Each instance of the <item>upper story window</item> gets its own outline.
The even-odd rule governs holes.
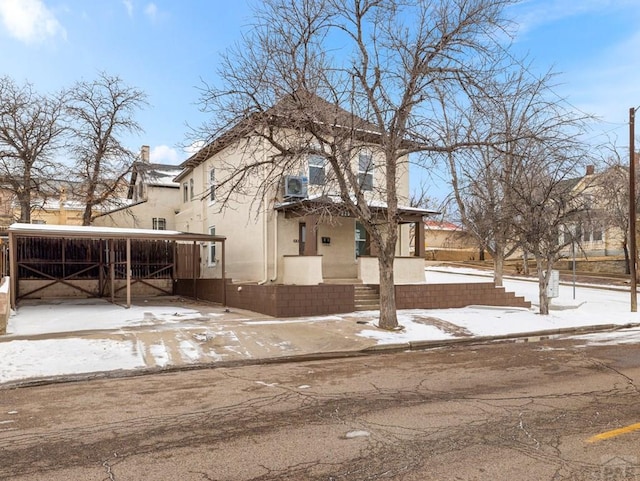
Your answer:
[[[185,182],[183,182],[183,202],[185,202],[185,203],[189,201],[189,195],[188,184],[185,180]]]
[[[153,218],[152,221],[152,226],[153,230],[166,230],[166,219],[164,218]]]
[[[322,156],[315,154],[309,156],[308,160],[309,174],[309,184],[314,185],[325,185],[325,170],[326,160]]]
[[[212,168],[209,171],[209,201],[214,203],[215,199],[215,190],[216,186],[215,181],[215,170],[216,169]]]
[[[190,196],[190,200],[193,200],[195,195],[194,190],[194,180],[192,177],[189,181],[189,188]]]
[[[374,165],[373,160],[373,156],[371,152],[366,150],[359,153],[358,162],[358,179],[361,190],[370,191],[373,189],[373,171]]]

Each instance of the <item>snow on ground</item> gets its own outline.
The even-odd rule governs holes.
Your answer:
[[[196,310],[170,306],[154,306],[150,307],[133,305],[127,309],[104,300],[89,299],[91,300],[77,299],[79,300],[64,300],[64,310],[57,304],[44,305],[40,304],[31,305],[27,304],[21,306],[17,314],[10,317],[7,327],[7,334],[14,335],[27,335],[94,330],[107,329],[111,330],[121,328],[169,323],[178,323],[186,320],[199,318],[203,315]]]
[[[375,328],[378,312],[374,311],[296,319],[241,319],[225,324],[219,313],[204,313],[176,306],[135,305],[128,309],[105,302],[96,304],[96,300],[65,301],[63,305],[23,305],[9,320],[6,336],[0,336],[0,383],[28,378],[168,365],[219,361],[231,353],[238,358],[251,357],[250,342],[259,347],[267,345],[286,354],[295,350],[295,340],[267,337],[245,339],[247,327],[259,328],[263,334],[288,324],[298,329],[308,326],[321,326],[329,329],[344,322],[363,324],[362,329],[353,331],[358,338],[378,344],[400,343],[422,340],[441,340],[463,335],[500,335],[572,327],[608,324],[622,325],[640,323],[640,313],[630,313],[630,295],[628,289],[577,286],[574,294],[572,285],[560,285],[560,297],[553,299],[550,316],[539,316],[537,283],[517,278],[505,279],[505,287],[532,302],[532,309],[473,306],[459,309],[409,310],[398,311],[398,317],[403,329],[396,332],[381,331]],[[426,281],[432,283],[491,282],[491,273],[465,268],[434,267],[426,269]],[[640,342],[640,328],[581,336],[585,344],[607,344]],[[126,337],[133,329],[140,337]],[[159,340],[157,334],[161,330],[164,336]],[[201,330],[194,333],[194,326]]]
[[[573,339],[584,341],[583,346],[589,345],[594,346],[607,346],[623,344],[634,344],[640,342],[640,329],[636,328],[631,328],[627,329],[623,329],[613,332],[605,332],[589,334],[578,336],[574,336]]]
[[[0,343],[0,358],[2,362],[0,366],[0,382],[35,377],[45,377],[78,373],[88,373],[121,369],[134,369],[144,367],[145,363],[140,352],[132,348],[131,343],[109,340],[101,340],[73,338],[69,339],[48,339],[32,341],[20,340]]]

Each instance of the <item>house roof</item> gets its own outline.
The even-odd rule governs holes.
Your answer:
[[[430,230],[437,230],[456,231],[460,231],[464,229],[460,226],[448,221],[425,220],[424,223],[426,228]]]
[[[223,241],[227,238],[223,236],[165,230],[160,230],[125,228],[86,226],[78,226],[42,224],[15,223],[9,226],[8,232],[19,237],[49,237],[72,238],[115,239],[143,239],[166,240],[189,241],[203,241],[207,242],[216,241]]]
[[[144,161],[136,161],[133,165],[128,191],[128,198],[132,198],[134,186],[137,180],[138,174],[147,185],[152,186],[175,188],[179,188],[179,184],[174,179],[183,169],[179,166],[169,164],[151,163]]]
[[[178,182],[195,167],[239,139],[250,135],[256,126],[268,125],[308,129],[325,126],[329,129],[340,129],[356,135],[359,140],[372,143],[379,142],[381,131],[378,126],[344,109],[337,104],[329,102],[317,95],[307,91],[299,90],[285,96],[267,110],[260,112],[254,112],[230,128],[221,135],[207,144],[182,163],[180,167],[184,169],[174,180]]]

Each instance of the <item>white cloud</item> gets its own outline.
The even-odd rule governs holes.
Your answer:
[[[541,26],[579,15],[598,12],[609,12],[613,10],[622,10],[629,7],[635,9],[637,6],[637,0],[537,0],[535,1],[523,1],[515,5],[512,11],[517,23],[517,30],[518,36],[524,35],[536,29]]]
[[[156,21],[158,17],[158,7],[153,3],[149,3],[145,8],[144,12],[149,18],[152,22]]]
[[[127,11],[127,13],[129,17],[133,17],[133,4],[131,0],[122,0],[122,2]]]
[[[177,164],[182,161],[184,156],[174,148],[164,145],[159,145],[152,148],[150,152],[150,161],[154,163]]]
[[[206,145],[205,141],[201,140],[198,140],[189,145],[184,148],[185,152],[189,155],[192,155],[196,153],[200,150]]]
[[[42,0],[0,0],[0,15],[3,25],[12,36],[25,43],[40,43],[46,40],[58,36],[66,40],[66,31],[57,19],[51,10],[46,7]]]

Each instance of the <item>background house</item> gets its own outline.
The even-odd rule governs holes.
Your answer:
[[[31,202],[31,224],[82,225],[82,218],[85,207],[83,200],[75,194],[77,183],[63,179],[48,179],[38,181],[40,192],[34,192]],[[20,205],[15,201],[15,196],[11,190],[0,185],[0,232],[5,232],[9,225],[21,218]]]
[[[179,184],[173,180],[182,171],[180,167],[174,165],[151,163],[149,159],[149,146],[142,146],[139,160],[134,163],[126,193],[126,199],[119,200],[119,206],[96,216],[92,225],[100,226],[123,227],[162,230],[175,230],[175,215],[179,205]]]
[[[440,221],[427,219],[424,222],[425,237],[424,235],[425,251],[425,259],[429,260],[452,261],[479,260],[482,257],[477,240],[460,225],[444,220]],[[485,258],[488,258],[488,254],[484,253]]]
[[[588,210],[581,220],[571,228],[575,237],[575,242],[566,246],[563,251],[563,257],[572,257],[574,248],[576,257],[580,258],[619,257],[624,255],[623,245],[624,239],[624,233],[611,214],[611,206],[606,204],[612,202],[612,197],[606,193],[617,188],[612,182],[612,169],[617,169],[621,167],[612,167],[597,173],[593,165],[588,165],[584,176],[566,181],[583,202]],[[625,204],[622,208],[623,213],[627,208],[625,199]],[[628,175],[624,173],[623,177]]]

